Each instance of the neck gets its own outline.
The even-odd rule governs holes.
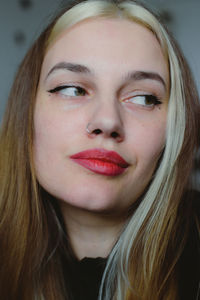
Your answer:
[[[72,248],[76,256],[79,260],[85,257],[107,257],[117,240],[124,225],[125,220],[119,217],[120,216],[115,217],[107,216],[99,213],[89,212],[69,205],[65,203],[61,203],[61,209]]]

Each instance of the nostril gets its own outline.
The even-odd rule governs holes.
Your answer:
[[[103,132],[99,129],[95,129],[95,131],[94,129],[92,133],[97,134],[97,135],[102,133]]]
[[[119,137],[119,134],[116,132],[112,132],[111,135],[111,137],[115,138]]]

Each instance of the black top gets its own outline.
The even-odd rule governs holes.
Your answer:
[[[70,300],[97,300],[102,277],[106,264],[107,259],[103,258],[85,258],[79,261],[75,257],[71,257],[70,262],[63,261],[67,290],[71,290]],[[188,239],[183,252],[178,262],[179,276],[179,291],[181,300],[200,300],[200,290],[199,291],[199,297],[198,292],[200,281],[200,253],[199,234],[196,226],[195,221],[190,223],[190,227],[189,232]],[[200,198],[198,193],[198,201],[195,200],[195,205],[193,208],[199,218]]]
[[[200,239],[199,232],[197,226],[197,220],[199,223],[200,217],[200,193],[193,191],[192,194],[191,215],[189,231],[188,238],[183,252],[180,258],[178,263],[179,275],[179,291],[181,300],[200,300]]]
[[[70,296],[70,300],[97,300],[102,277],[106,263],[107,259],[101,258],[85,258],[79,261],[74,258],[68,265],[67,280],[68,280],[67,284],[71,292]]]
[[[71,276],[69,282],[71,293],[71,300],[97,300],[102,276],[106,263],[106,259],[102,258],[84,258],[82,261],[76,261],[73,265],[72,263]],[[200,300],[200,293],[198,296],[198,288],[200,277],[200,270],[199,257],[197,262],[194,258],[194,252],[192,249],[185,251],[182,258],[183,262],[181,265],[179,286],[180,288],[180,300]]]

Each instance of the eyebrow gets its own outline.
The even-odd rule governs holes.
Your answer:
[[[151,79],[149,80],[154,80],[160,82],[164,87],[166,90],[166,84],[164,80],[159,74],[154,72],[140,71],[137,71],[129,73],[128,74],[126,77],[126,80],[133,80],[137,81]]]
[[[57,70],[66,70],[77,73],[92,74],[92,71],[87,67],[83,65],[79,64],[65,62],[61,62],[55,65],[55,66],[51,68],[46,77],[46,80],[48,76]]]
[[[80,64],[65,62],[60,62],[51,68],[47,75],[45,81],[48,77],[48,76],[57,70],[65,70],[70,71],[75,73],[79,73],[91,75],[94,75],[94,72],[90,70],[87,66]],[[125,80],[133,80],[137,81],[151,79],[149,80],[154,80],[160,82],[164,87],[166,90],[166,84],[164,80],[159,74],[155,72],[143,71],[132,71],[134,72],[130,72],[125,76]]]

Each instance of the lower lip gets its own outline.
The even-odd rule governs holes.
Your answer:
[[[108,176],[116,176],[122,174],[125,170],[125,168],[123,168],[116,164],[111,162],[108,162],[97,159],[82,159],[78,158],[80,159],[72,159],[74,162],[86,168],[95,173]]]

